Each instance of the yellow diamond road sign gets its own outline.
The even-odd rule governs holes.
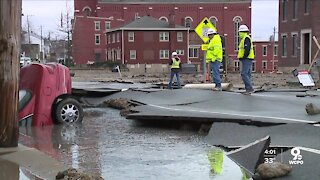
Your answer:
[[[209,41],[208,34],[207,36],[208,29],[212,28],[212,29],[216,30],[216,28],[214,26],[206,16],[198,25],[195,29],[195,31],[198,35],[203,41],[205,43],[206,43]]]

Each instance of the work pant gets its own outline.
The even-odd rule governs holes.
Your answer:
[[[172,84],[174,76],[176,76],[176,77],[178,88],[181,88],[180,79],[180,75],[179,71],[175,70],[171,70],[170,79],[168,87],[168,89],[172,89]]]
[[[253,91],[252,82],[252,75],[251,77],[252,69],[252,60],[248,59],[242,59],[241,62],[242,65],[241,76],[245,86],[245,90],[248,91],[246,92]]]
[[[221,83],[220,72],[220,68],[221,62],[217,61],[213,62],[211,62],[211,69],[213,82],[214,82],[217,88],[221,88]]]

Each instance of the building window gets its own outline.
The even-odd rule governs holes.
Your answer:
[[[111,42],[111,35],[109,33],[108,38],[108,44],[112,43]]]
[[[214,17],[210,17],[209,19],[210,21],[214,26],[216,29],[217,27],[217,23],[218,19],[217,18],[213,16]]]
[[[282,35],[282,43],[281,41],[282,49],[282,56],[285,57],[287,56],[287,35]]]
[[[282,0],[282,21],[286,21],[287,19],[287,0]]]
[[[264,45],[262,47],[262,52],[263,56],[267,56],[267,47],[268,46]]]
[[[184,50],[176,50],[177,54],[180,55],[184,55]]]
[[[134,32],[128,32],[128,42],[134,42]]]
[[[236,60],[234,62],[234,71],[240,71],[240,61]]]
[[[111,29],[111,22],[109,21],[105,21],[105,30],[107,31]]]
[[[239,32],[239,28],[241,23],[241,17],[235,17],[234,20],[234,36],[235,34],[234,39],[235,37],[234,42],[234,50],[237,51],[238,51],[240,40]]]
[[[162,16],[158,19],[166,22],[168,22],[168,18],[164,16]]]
[[[93,22],[95,23],[95,31],[99,31],[100,29],[100,22],[98,21]]]
[[[265,70],[269,67],[267,67],[268,62],[266,61],[262,61],[262,69]]]
[[[278,46],[276,44],[274,47],[273,55],[276,56],[278,55]]]
[[[297,56],[297,52],[298,40],[298,35],[296,34],[292,34],[292,56],[296,57]]]
[[[304,12],[305,14],[309,14],[310,10],[310,0],[304,0]]]
[[[86,17],[87,16],[91,16],[91,9],[89,7],[85,7],[83,10],[83,11]]]
[[[177,32],[177,42],[183,42],[183,33],[181,32]]]
[[[112,43],[115,43],[115,39],[116,37],[114,32],[112,35]]]
[[[256,72],[256,61],[252,61],[252,72]]]
[[[100,34],[96,34],[95,37],[95,45],[100,45]]]
[[[199,56],[199,48],[191,47],[193,48],[189,48],[189,58],[198,58]]]
[[[130,58],[131,60],[135,60],[136,58],[136,50],[130,50]]]
[[[298,15],[298,9],[299,1],[301,0],[297,1],[299,0],[293,0],[293,19],[297,19]]]
[[[169,50],[160,50],[160,59],[169,59]]]
[[[192,27],[192,23],[193,21],[191,17],[187,17],[185,18],[185,22],[184,26],[188,28],[191,28]]]
[[[117,33],[117,42],[120,42],[120,33]]]
[[[167,32],[160,32],[159,34],[160,42],[167,41],[165,42],[169,41],[169,33]]]

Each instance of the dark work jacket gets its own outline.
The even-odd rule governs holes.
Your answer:
[[[171,71],[176,72],[180,72],[181,66],[181,59],[180,61],[179,68],[171,68]],[[171,66],[173,62],[172,58],[171,57],[169,64]]]
[[[249,53],[250,53],[251,45],[250,39],[246,37],[244,42],[244,46],[245,52],[244,53],[244,57],[240,59],[248,59]]]

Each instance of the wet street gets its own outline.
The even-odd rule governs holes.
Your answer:
[[[212,146],[206,144],[203,140],[204,136],[199,135],[198,131],[191,128],[179,128],[172,126],[151,126],[147,125],[121,117],[118,110],[106,108],[86,108],[83,123],[77,126],[57,126],[27,128],[20,128],[20,143],[27,146],[36,148],[61,162],[62,163],[86,173],[98,175],[106,179],[184,179],[199,179],[203,180],[210,179],[241,179],[243,175],[239,167],[219,151]]]

